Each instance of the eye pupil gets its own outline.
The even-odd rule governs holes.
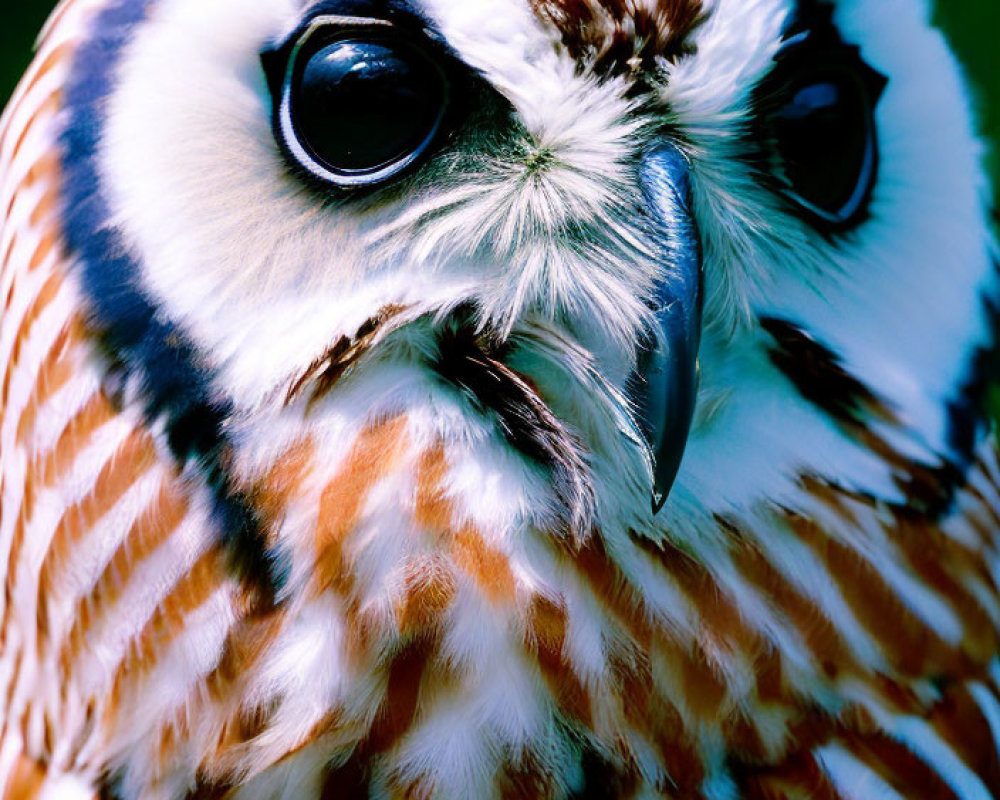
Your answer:
[[[789,101],[773,115],[771,123],[784,177],[796,198],[829,223],[842,224],[856,216],[866,201],[874,182],[877,157],[872,101],[866,87],[851,73],[845,70],[833,74],[813,76],[810,81],[793,92]]]
[[[293,139],[292,154],[304,167],[324,178],[343,185],[372,184],[400,171],[425,151],[438,130],[445,112],[447,90],[443,70],[419,49],[395,38],[381,38],[345,37],[299,52],[293,63],[286,92],[287,104],[286,139]]]
[[[888,80],[865,62],[859,49],[844,42],[831,26],[828,8],[821,19],[812,21],[812,26],[787,37],[787,49],[777,56],[775,69],[758,88],[758,133],[762,135],[767,168],[780,190],[813,225],[840,232],[863,222],[878,177],[879,148],[875,109]]]

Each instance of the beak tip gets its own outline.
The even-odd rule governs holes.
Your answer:
[[[654,457],[654,485],[651,500],[654,515],[658,514],[666,502],[680,466],[692,423],[698,383],[698,353],[701,331],[702,291],[702,260],[700,242],[691,206],[690,165],[678,148],[663,142],[648,152],[642,160],[639,176],[644,194],[657,228],[654,234],[660,240],[665,262],[669,267],[657,291],[655,311],[659,329],[653,339],[655,343],[644,356],[645,381],[638,382],[644,387],[636,403],[644,416],[642,428],[647,434]]]

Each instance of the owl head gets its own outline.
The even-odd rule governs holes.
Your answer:
[[[113,3],[96,22],[102,63],[89,62],[68,89],[66,193],[70,240],[83,255],[85,286],[111,352],[183,456],[202,455],[254,419],[279,419],[276,409],[328,371],[322,394],[334,394],[329,365],[349,355],[356,397],[336,413],[363,416],[424,405],[444,383],[463,397],[461,414],[491,427],[522,456],[539,462],[570,525],[584,526],[596,507],[648,527],[789,494],[802,473],[817,473],[884,497],[899,495],[898,469],[857,432],[877,428],[907,459],[936,468],[961,462],[974,437],[967,403],[977,347],[989,338],[981,296],[993,285],[979,154],[958,69],[921,1],[820,0],[420,0],[252,0]],[[653,517],[680,469],[667,513]]]

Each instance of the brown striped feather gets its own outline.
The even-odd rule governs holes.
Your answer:
[[[331,587],[346,595],[350,590],[350,570],[346,563],[343,549],[346,539],[358,523],[370,491],[397,463],[406,450],[405,417],[397,417],[373,424],[361,433],[341,468],[324,490],[320,499],[319,520],[314,537],[316,556],[315,591],[320,592]]]
[[[884,654],[901,674],[915,677],[930,674],[965,674],[970,666],[962,653],[956,651],[944,642],[913,613],[887,584],[875,565],[853,549],[832,537],[811,520],[792,515],[789,522],[801,540],[809,546],[824,565],[857,618],[879,644]]]
[[[43,488],[54,486],[66,473],[75,458],[86,445],[95,431],[112,419],[113,411],[102,394],[96,392],[75,416],[71,418],[64,428],[53,449],[32,459],[25,478],[24,495],[15,528],[8,557],[9,565],[5,580],[5,604],[3,621],[0,625],[0,642],[7,630],[12,610],[12,604],[25,535],[33,515],[34,495]]]
[[[416,474],[416,493],[414,507],[414,521],[432,540],[440,551],[424,570],[412,564],[404,606],[405,613],[401,620],[401,632],[408,630],[406,620],[418,621],[421,627],[437,623],[455,595],[455,570],[471,579],[489,601],[500,605],[513,603],[516,586],[506,555],[486,543],[482,534],[469,522],[461,522],[456,509],[447,497],[444,482],[450,470],[443,443],[438,442],[423,452],[418,459]]]
[[[840,795],[813,756],[808,753],[797,753],[779,765],[765,769],[735,770],[737,783],[746,800],[847,800]]]
[[[66,475],[76,457],[90,442],[95,432],[115,418],[116,413],[112,404],[102,392],[95,392],[76,414],[70,418],[64,427],[54,447],[46,453],[40,454],[36,465],[41,486],[53,486]]]
[[[57,392],[68,384],[74,376],[77,365],[75,357],[77,354],[75,346],[78,342],[80,335],[78,325],[71,324],[62,328],[38,369],[35,385],[35,389],[26,408],[22,411],[17,430],[17,442],[23,445],[27,436],[34,428],[36,417],[40,410]]]
[[[63,643],[59,658],[62,675],[67,678],[86,648],[89,634],[99,621],[108,619],[137,567],[167,540],[184,518],[188,510],[187,501],[171,483],[164,483],[160,488],[158,495],[136,520],[88,594],[79,599],[73,624]]]
[[[118,675],[136,680],[155,666],[159,655],[169,644],[183,633],[186,616],[204,604],[218,588],[225,571],[219,551],[210,551],[205,553],[175,585],[171,592],[164,597],[136,640],[132,643],[125,661],[119,668]]]
[[[927,721],[973,773],[980,778],[994,797],[1000,797],[1000,753],[988,720],[984,716],[979,706],[973,698],[966,685],[958,685],[950,688],[943,699],[932,709]]]
[[[306,437],[293,443],[276,458],[264,476],[253,483],[246,493],[248,498],[259,511],[264,524],[273,532],[290,502],[301,495],[303,483],[315,467],[316,444]]]
[[[244,699],[253,684],[255,669],[274,645],[288,621],[288,616],[283,609],[270,609],[262,615],[249,614],[238,620],[226,636],[218,663],[203,680],[204,695],[214,708],[201,708],[205,714],[222,711],[223,719],[218,736],[211,749],[202,754],[197,771],[218,783],[224,783],[239,770],[247,751],[247,745],[268,730],[270,721],[279,709],[280,700]],[[167,763],[176,753],[163,744],[160,749],[160,763]],[[290,751],[309,745],[311,735],[321,735],[316,730],[291,746]],[[178,747],[184,744],[182,736],[172,743]],[[186,719],[191,712],[185,708],[180,719]]]
[[[34,800],[39,797],[45,778],[45,771],[43,765],[24,756],[18,758],[14,767],[7,779],[6,788],[3,795],[3,800]]]
[[[854,659],[850,647],[839,632],[821,610],[808,598],[795,588],[784,575],[753,546],[745,544],[734,551],[734,562],[741,575],[777,608],[781,609],[813,655],[818,671],[832,679],[847,674],[860,675],[865,671]],[[787,690],[780,678],[781,668],[779,663],[765,673],[773,679],[766,695],[773,699],[787,698]]]
[[[492,603],[499,604],[510,604],[514,601],[515,581],[506,555],[485,543],[482,536],[472,525],[466,524],[453,533],[452,556],[456,566],[473,580]]]
[[[567,626],[566,610],[561,604],[541,596],[536,596],[532,602],[527,628],[526,646],[534,653],[542,675],[548,685],[561,713],[585,727],[589,727],[592,721],[591,701],[586,688],[575,672],[564,651]]]
[[[454,601],[457,591],[457,583],[453,566],[443,557],[418,560],[408,565],[406,576],[404,596],[397,604],[396,612],[399,634],[404,635],[417,631],[432,629],[440,625],[446,611]]]
[[[55,299],[64,279],[60,273],[54,271],[47,279],[40,290],[34,297],[31,304],[22,318],[19,329],[16,335],[13,348],[6,366],[2,397],[0,401],[0,407],[6,409],[8,405],[10,384],[19,364],[22,349],[28,338],[33,327],[47,306]]]
[[[916,800],[959,800],[952,789],[937,772],[903,744],[893,740],[881,732],[868,734],[845,733],[844,743],[852,753],[904,797]]]
[[[38,579],[38,626],[43,638],[48,632],[46,596],[57,594],[55,588],[59,582],[60,574],[67,566],[74,548],[95,525],[157,461],[152,439],[146,432],[135,431],[125,440],[99,473],[91,491],[63,513],[41,566]]]

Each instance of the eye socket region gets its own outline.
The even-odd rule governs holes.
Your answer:
[[[789,58],[781,62],[762,89],[764,98],[762,115],[763,137],[771,156],[772,170],[784,194],[818,225],[833,229],[851,228],[863,219],[877,180],[879,151],[875,110],[887,80],[866,64],[856,48],[842,46],[835,50]]]
[[[444,68],[418,45],[402,39],[390,24],[374,20],[370,26],[345,25],[338,18],[314,20],[283,55],[281,51],[263,54],[265,70],[273,73],[277,59],[281,75],[280,87],[272,78],[272,91],[277,88],[275,125],[277,137],[287,156],[313,177],[342,188],[380,185],[417,162],[430,148],[441,129],[449,102],[449,83]]]

